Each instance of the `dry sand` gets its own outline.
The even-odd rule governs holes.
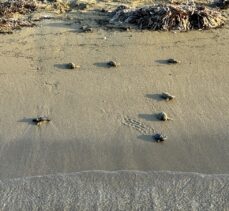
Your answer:
[[[228,94],[229,86],[228,68],[229,64],[229,29],[227,25],[222,29],[184,33],[137,31],[123,32],[119,30],[106,30],[96,26],[96,14],[69,14],[70,20],[46,20],[39,23],[39,27],[24,29],[11,35],[1,35],[0,54],[0,129],[0,177],[8,184],[13,184],[12,180],[4,179],[91,170],[135,170],[142,171],[163,170],[189,172],[197,172],[211,174],[229,174],[229,112],[228,108],[229,102]],[[51,123],[39,127],[31,124],[31,119],[41,115],[51,117]],[[152,134],[161,132],[169,136],[166,142],[157,144],[152,142]],[[175,100],[168,102],[161,100],[158,95],[165,90],[176,96]],[[162,122],[157,120],[155,114],[164,110],[174,121]],[[79,29],[82,24],[90,24],[95,30],[91,33],[79,33]],[[103,64],[110,60],[117,60],[121,65],[117,68],[108,68]],[[177,65],[170,65],[164,64],[163,59],[174,58],[182,62]],[[80,65],[79,69],[69,70],[64,68],[63,64],[70,62]],[[222,184],[228,185],[228,175],[226,179]],[[28,184],[35,179],[28,179]],[[223,196],[228,204],[228,197]],[[54,187],[56,181],[53,175]],[[208,187],[208,180],[206,180],[206,188]],[[194,181],[193,186],[198,187]],[[203,192],[207,191],[203,186]]]

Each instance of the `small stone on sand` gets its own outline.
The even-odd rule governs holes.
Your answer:
[[[93,30],[91,27],[87,26],[85,26],[85,25],[80,28],[83,32],[92,32]]]

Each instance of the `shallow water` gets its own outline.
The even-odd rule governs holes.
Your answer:
[[[165,172],[118,171],[109,172],[105,171],[88,171],[86,172],[30,177],[7,180],[0,181],[0,204],[1,210],[199,210],[204,211],[227,210],[229,206],[229,175],[208,175],[193,173]]]

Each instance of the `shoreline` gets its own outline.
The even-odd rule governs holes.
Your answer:
[[[229,189],[228,184],[229,176],[207,176],[192,174],[188,174],[184,175],[175,173],[172,174],[164,172],[114,172],[110,173],[106,172],[85,172],[81,173],[51,176],[47,176],[14,180],[0,181],[0,206],[4,210],[16,210],[21,209],[26,210],[31,209],[54,210],[58,209],[63,210],[90,210],[101,209],[105,210],[109,209],[116,210],[137,210],[142,209],[146,210],[185,209],[217,210],[219,209],[223,210],[227,208],[229,203],[228,198]]]

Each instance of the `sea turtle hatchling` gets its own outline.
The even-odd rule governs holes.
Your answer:
[[[108,63],[107,61],[107,66],[110,67],[117,67],[121,65],[117,62],[115,61],[109,61]]]
[[[167,138],[167,136],[157,133],[158,134],[153,135],[153,139],[154,139],[156,143],[157,141],[157,143],[165,141]]]
[[[76,65],[75,64],[71,62],[71,63],[66,64],[66,67],[69,69],[75,69],[76,67]]]
[[[181,63],[181,61],[170,58],[170,59],[167,60],[167,63],[170,64],[176,64]]]
[[[38,126],[43,125],[41,124],[47,123],[51,121],[48,117],[38,117],[31,120]]]
[[[161,95],[161,98],[166,99],[164,100],[169,101],[175,98],[176,97],[167,92],[163,92]]]
[[[165,112],[164,112],[162,112],[158,114],[158,119],[162,121],[173,120],[169,117],[168,116]]]

